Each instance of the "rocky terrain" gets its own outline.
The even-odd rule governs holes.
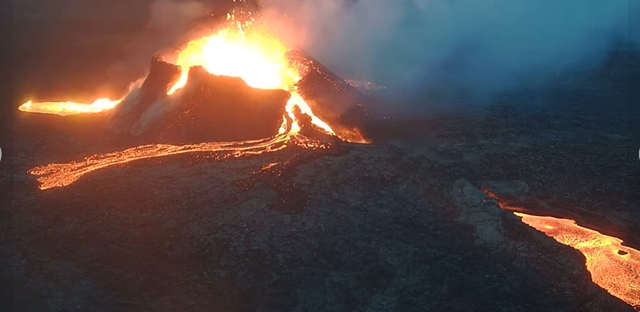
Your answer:
[[[13,178],[10,197],[3,197],[3,258],[3,276],[11,278],[11,303],[16,311],[210,311],[413,311],[436,310],[479,311],[628,311],[632,309],[591,282],[581,254],[522,224],[517,217],[499,208],[479,189],[484,186],[506,195],[556,203],[555,210],[588,211],[599,218],[588,220],[602,225],[604,220],[625,229],[633,242],[640,220],[633,192],[635,163],[628,160],[633,149],[629,133],[600,125],[599,129],[579,129],[572,117],[556,111],[527,112],[510,109],[494,109],[419,122],[412,130],[406,122],[396,139],[377,145],[346,145],[346,153],[322,157],[285,170],[276,178],[265,178],[248,188],[240,185],[262,166],[294,157],[289,150],[216,163],[198,155],[171,156],[93,172],[68,187],[41,191],[26,171],[34,165],[77,159],[85,154],[110,150],[105,142],[81,142],[68,135],[32,133],[22,136],[16,133],[13,164],[9,172],[2,170],[4,186]],[[275,205],[279,179],[290,179],[303,197],[291,195],[291,202]]]
[[[77,160],[89,155],[120,150],[128,145],[91,127],[91,119],[15,114],[9,132],[2,137],[3,158],[0,167],[0,309],[12,311],[631,311],[634,309],[592,283],[582,255],[522,223],[515,215],[499,208],[480,188],[487,188],[540,212],[572,217],[607,234],[623,238],[631,247],[640,248],[639,182],[637,101],[630,84],[639,81],[629,59],[613,56],[610,66],[571,82],[560,76],[557,88],[542,93],[519,90],[485,106],[407,120],[392,120],[377,127],[380,143],[372,145],[344,144],[339,153],[309,158],[292,167],[284,164],[302,154],[294,149],[218,162],[198,153],[147,160],[93,172],[67,187],[40,191],[36,180],[26,170],[40,165]],[[59,20],[74,21],[42,31],[51,21],[41,11],[49,8],[36,0],[23,2],[23,22],[15,48],[24,57],[15,64],[16,97],[35,93],[54,98],[87,90],[110,77],[124,77],[117,66],[106,66],[129,50],[113,48],[136,40],[125,35],[144,23],[133,18],[112,21],[114,14],[89,15],[80,4],[57,15]],[[72,55],[68,51],[90,46],[103,54]],[[279,170],[259,171],[266,165],[275,163]],[[87,75],[84,67],[104,64]],[[141,14],[147,6],[126,8]]]

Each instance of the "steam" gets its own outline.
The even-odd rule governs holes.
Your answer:
[[[111,75],[119,77],[125,76],[134,79],[140,78],[148,68],[151,56],[157,53],[173,49],[188,40],[196,30],[197,21],[208,16],[211,11],[211,3],[193,0],[182,1],[176,0],[154,0],[149,7],[147,16],[139,16],[146,21],[144,27],[141,31],[133,36],[128,45],[123,47],[126,58],[113,64],[109,70]]]
[[[460,94],[464,91],[473,96],[483,96],[510,88],[522,81],[544,83],[553,74],[570,67],[597,64],[604,58],[612,44],[618,40],[638,42],[640,37],[629,37],[630,21],[629,16],[637,16],[639,1],[565,0],[561,1],[545,0],[398,0],[394,1],[380,0],[261,0],[262,10],[266,20],[277,34],[283,34],[290,43],[299,45],[338,74],[346,78],[369,80],[385,85],[396,94],[419,94],[427,89],[440,90],[451,89],[453,94]]]
[[[182,1],[178,0],[155,0],[149,5],[147,15],[139,17],[146,20],[143,29],[133,36],[128,45],[123,47],[126,58],[113,63],[109,68],[107,74],[125,81],[138,80],[134,83],[129,85],[126,95],[121,104],[112,110],[110,129],[118,131],[129,131],[133,134],[138,134],[144,131],[152,120],[163,114],[170,105],[162,105],[167,104],[164,99],[160,99],[146,110],[144,115],[132,125],[125,126],[120,120],[139,104],[138,98],[141,86],[149,69],[150,62],[153,55],[164,54],[170,55],[175,48],[188,41],[200,31],[203,23],[199,22],[211,14],[211,2],[206,3],[201,1],[191,0]]]
[[[486,98],[498,92],[522,85],[549,84],[560,71],[579,66],[597,66],[607,54],[612,44],[618,41],[640,43],[640,36],[629,31],[640,28],[640,22],[629,17],[640,14],[640,1],[566,0],[562,1],[542,0],[395,0],[253,0],[259,3],[261,15],[273,32],[291,46],[300,46],[339,75],[348,79],[374,82],[386,86],[384,93],[398,99],[416,99],[420,103],[432,102],[440,96],[446,104]],[[128,58],[112,66],[112,72],[126,71],[129,78],[139,78],[148,67],[150,54],[174,48],[202,31],[196,25],[211,26],[204,23],[196,23],[212,13],[222,14],[243,0],[155,0],[150,6],[144,29],[131,40],[124,53]]]

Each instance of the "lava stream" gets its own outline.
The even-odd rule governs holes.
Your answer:
[[[606,235],[591,229],[580,226],[574,220],[543,216],[536,216],[514,211],[515,215],[521,218],[522,222],[551,237],[558,242],[578,250],[584,255],[586,267],[590,274],[593,282],[607,291],[611,294],[637,309],[640,309],[640,251],[623,245],[623,241],[618,238]],[[497,200],[500,207],[506,210],[520,210],[502,201],[493,193],[485,192],[490,196]]]
[[[63,102],[44,102],[34,103],[31,101],[26,102],[19,107],[19,110],[25,112],[49,114],[56,114],[62,116],[90,113],[96,113],[111,109],[121,102],[121,100],[113,100],[106,98],[101,98],[90,104],[73,102],[69,101]]]
[[[215,142],[184,145],[150,144],[104,154],[99,154],[87,157],[81,161],[67,163],[51,164],[34,168],[28,171],[31,175],[39,176],[40,188],[42,190],[70,185],[83,176],[94,171],[105,168],[129,163],[138,160],[190,153],[211,153],[219,159],[224,159],[279,151],[291,144],[313,149],[326,147],[323,143],[300,135],[289,136],[288,132],[268,139],[232,142]]]

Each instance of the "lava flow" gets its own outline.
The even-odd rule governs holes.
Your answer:
[[[311,109],[304,99],[296,91],[295,84],[301,79],[298,68],[290,65],[285,55],[288,50],[286,46],[255,25],[250,17],[246,20],[236,19],[235,15],[227,14],[227,26],[214,34],[190,41],[180,50],[175,64],[181,67],[182,73],[180,79],[167,91],[167,95],[173,95],[186,85],[189,69],[194,66],[202,66],[211,74],[242,78],[249,86],[264,89],[282,89],[290,92],[292,96],[287,105],[287,113],[293,120],[292,131],[296,132],[299,128],[293,115],[293,107],[297,106],[306,114],[312,117],[312,122],[328,133],[335,134],[330,126],[314,115]],[[118,105],[122,100],[103,99],[96,100],[93,104],[85,104],[67,101],[61,102],[36,102],[28,101],[20,106],[19,110],[24,112],[66,115],[100,112],[111,109]]]
[[[279,41],[254,24],[251,18],[241,21],[233,15],[227,15],[227,26],[211,35],[190,41],[180,50],[173,63],[179,66],[182,73],[179,79],[167,89],[167,98],[180,97],[187,84],[189,69],[195,66],[201,66],[211,74],[225,76],[240,77],[251,87],[263,89],[281,89],[289,92],[291,96],[286,105],[282,126],[275,136],[261,140],[254,140],[230,142],[219,142],[183,145],[151,144],[116,152],[88,157],[81,161],[62,164],[51,164],[31,169],[28,173],[39,176],[40,190],[69,185],[87,173],[107,167],[127,163],[136,160],[195,152],[214,153],[219,158],[237,157],[280,150],[291,144],[311,149],[321,148],[328,146],[317,140],[307,137],[300,133],[301,125],[296,115],[296,106],[300,112],[309,116],[312,124],[328,135],[336,135],[330,126],[315,115],[310,107],[297,91],[296,84],[301,78],[299,68],[290,63],[286,56],[288,49]],[[113,108],[120,102],[101,99],[90,105],[86,105],[70,102],[52,102],[36,103],[28,102],[19,107],[20,111],[63,115],[87,113],[93,113]]]
[[[33,103],[29,101],[23,104],[19,108],[20,111],[27,112],[49,114],[55,114],[63,116],[87,113],[97,113],[114,108],[122,100],[111,100],[107,98],[101,98],[90,104],[80,103],[68,101],[64,102],[45,102]]]
[[[624,246],[621,239],[603,234],[594,230],[579,226],[574,220],[543,216],[536,216],[514,211],[515,215],[521,218],[522,222],[544,233],[558,242],[578,250],[584,255],[586,267],[589,272],[594,283],[606,290],[611,294],[637,309],[640,309],[640,251]],[[494,193],[484,191],[490,196],[496,200],[502,209],[511,211],[520,210],[499,199]]]

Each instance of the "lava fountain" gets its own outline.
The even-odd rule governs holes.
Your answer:
[[[571,247],[579,251],[584,255],[586,268],[590,273],[593,282],[607,291],[612,295],[620,299],[635,308],[640,310],[640,251],[623,245],[623,241],[618,238],[606,235],[594,230],[580,226],[574,220],[543,216],[537,216],[514,211],[523,210],[512,206],[506,201],[500,199],[497,195],[485,190],[488,195],[496,200],[502,209],[513,211],[515,215],[521,218],[522,222],[545,234],[560,243]]]
[[[189,69],[194,66],[202,66],[211,74],[223,76],[240,77],[251,87],[266,89],[283,89],[293,94],[287,106],[289,117],[294,118],[292,112],[293,106],[299,106],[303,113],[310,115],[314,124],[329,133],[334,134],[330,126],[314,115],[310,107],[301,96],[297,94],[295,85],[301,78],[298,68],[290,63],[286,56],[289,49],[278,40],[256,25],[253,18],[246,20],[237,19],[235,15],[228,14],[226,27],[219,30],[214,34],[193,40],[180,49],[175,64],[181,67],[182,73],[180,79],[168,89],[167,94],[172,95],[185,86],[187,82]],[[25,112],[64,115],[69,115],[100,112],[112,109],[122,101],[102,98],[90,104],[86,104],[68,101],[58,102],[36,102],[28,101],[20,106],[19,110]],[[292,130],[300,128],[293,120]]]
[[[297,90],[297,84],[301,79],[301,68],[287,58],[288,47],[270,35],[251,18],[239,18],[229,13],[225,26],[214,33],[191,41],[179,49],[173,64],[179,66],[181,73],[179,79],[167,87],[166,98],[179,98],[189,81],[189,71],[197,65],[213,75],[220,76],[240,77],[250,87],[262,89],[278,89],[286,91],[291,95],[286,105],[282,124],[277,134],[272,137],[259,140],[252,140],[181,145],[163,144],[150,144],[111,153],[89,156],[80,161],[67,163],[45,165],[31,169],[29,173],[38,177],[41,190],[69,185],[84,175],[99,169],[124,164],[136,160],[196,152],[214,154],[216,159],[258,154],[276,151],[292,145],[309,149],[326,148],[328,144],[317,139],[306,136],[300,130],[305,126],[300,124],[300,113],[310,117],[308,121],[327,136],[336,136],[332,126],[314,114],[313,110]],[[28,102],[20,106],[19,110],[24,112],[66,115],[96,113],[113,109],[126,101],[120,100],[99,99],[91,105],[72,102]],[[336,135],[346,141],[367,142],[355,128],[346,135]]]

